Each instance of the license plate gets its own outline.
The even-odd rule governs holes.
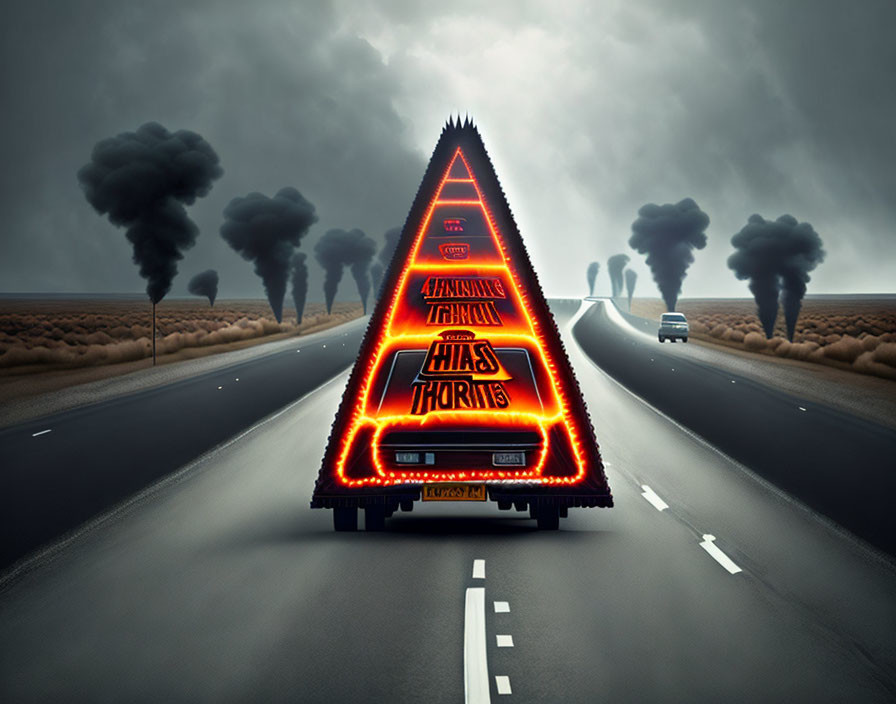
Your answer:
[[[423,490],[422,501],[486,501],[486,488],[484,484],[450,483],[432,483],[423,485]]]

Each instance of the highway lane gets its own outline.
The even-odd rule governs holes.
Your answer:
[[[784,490],[891,555],[896,554],[896,520],[890,499],[896,492],[896,474],[892,471],[896,454],[896,430],[853,415],[808,398],[777,390],[773,383],[766,383],[711,363],[712,357],[725,357],[725,353],[699,349],[700,354],[691,353],[692,345],[660,344],[653,335],[632,330],[609,303],[597,302],[576,326],[577,342],[602,369],[645,400]]]
[[[68,542],[64,548],[0,584],[0,701],[155,701],[464,702],[465,597],[467,588],[484,589],[486,654],[491,700],[512,702],[677,701],[892,701],[896,692],[896,574],[892,566],[633,396],[591,363],[568,336],[566,343],[594,421],[617,504],[612,510],[572,510],[557,533],[538,533],[531,522],[489,506],[427,505],[388,520],[386,533],[333,533],[329,512],[309,510],[308,499],[345,378],[341,376],[230,444],[214,450]],[[699,545],[707,534],[743,571],[731,574]],[[645,484],[669,506],[661,511],[643,496]],[[478,577],[475,560],[485,561]]]
[[[296,338],[290,345],[271,355],[260,348],[253,358],[204,373],[0,429],[0,535],[4,536],[0,550],[0,568],[8,565],[190,461],[300,397],[353,363],[367,322],[366,318],[304,338]]]

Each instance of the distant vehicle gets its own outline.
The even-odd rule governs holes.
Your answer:
[[[689,327],[685,316],[681,313],[674,312],[662,314],[660,325],[658,332],[658,339],[661,344],[667,339],[674,343],[678,338],[684,342],[688,342]]]

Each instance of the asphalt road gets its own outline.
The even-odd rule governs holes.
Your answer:
[[[619,322],[620,315],[608,303],[598,302],[582,318],[574,330],[578,344],[602,369],[640,397],[776,485],[889,554],[896,555],[896,514],[891,506],[896,489],[896,430],[776,388],[772,385],[706,362],[713,354],[692,354],[693,344],[658,343],[655,324],[637,320],[631,322],[649,326],[642,334]],[[633,427],[632,434],[649,440]]]
[[[532,522],[489,506],[423,505],[388,520],[386,533],[333,533],[330,512],[309,510],[308,500],[346,376],[339,376],[281,414],[270,417],[234,442],[220,446],[14,575],[0,580],[0,701],[135,701],[464,702],[467,669],[486,667],[490,699],[497,702],[619,702],[892,701],[896,694],[896,576],[893,564],[775,490],[738,464],[654,410],[594,366],[569,336],[566,345],[593,417],[616,503],[615,509],[572,509],[558,532],[536,532]],[[482,630],[483,653],[467,648]]]
[[[313,336],[311,342],[297,337],[294,344],[281,351],[257,357],[185,379],[0,429],[0,536],[0,570],[182,466],[292,402],[354,363],[366,323],[366,318]]]

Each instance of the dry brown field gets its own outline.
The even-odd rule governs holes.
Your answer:
[[[0,378],[111,365],[150,359],[152,351],[151,305],[144,301],[95,299],[69,300],[1,299],[0,304]],[[361,316],[361,304],[336,303],[330,316],[322,304],[307,304],[301,325],[296,325],[294,308],[285,308],[283,323],[277,323],[266,301],[242,300],[218,300],[213,308],[199,299],[162,301],[156,311],[158,363],[162,363],[214,353],[324,329]]]
[[[787,358],[823,364],[848,370],[896,380],[896,299],[846,298],[809,298],[804,301],[792,343],[786,339],[783,311],[779,311],[773,338],[767,340],[756,314],[756,305],[751,299],[686,299],[679,301],[678,310],[688,317],[692,337],[700,341],[779,358]],[[657,321],[666,308],[660,299],[634,299],[631,313]]]

